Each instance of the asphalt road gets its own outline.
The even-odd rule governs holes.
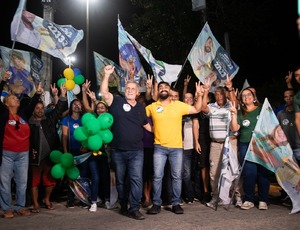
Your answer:
[[[99,207],[96,213],[91,213],[86,209],[78,207],[71,209],[65,208],[65,201],[53,203],[56,210],[40,209],[40,213],[25,217],[21,217],[17,216],[11,219],[0,218],[0,229],[10,230],[11,229],[77,229],[130,229],[134,230],[147,229],[158,230],[177,229],[228,229],[232,230],[237,229],[273,229],[286,229],[293,230],[300,229],[300,213],[290,214],[291,206],[284,205],[273,198],[277,195],[278,187],[272,187],[272,192],[270,196],[270,204],[268,210],[258,210],[257,206],[249,210],[242,210],[231,205],[227,211],[224,207],[219,207],[216,211],[198,202],[183,205],[184,215],[177,215],[168,210],[162,209],[161,213],[154,215],[150,215],[146,214],[146,209],[141,208],[141,212],[145,215],[145,220],[136,220],[123,216],[118,213],[118,209],[113,210],[109,210]]]

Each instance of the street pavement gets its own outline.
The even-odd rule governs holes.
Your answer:
[[[20,229],[24,230],[31,229],[123,229],[141,230],[139,229],[164,230],[170,229],[174,230],[211,229],[217,230],[222,229],[230,230],[241,229],[261,229],[266,230],[287,229],[292,230],[300,229],[300,213],[293,214],[289,214],[292,207],[288,205],[284,205],[273,197],[278,195],[278,187],[274,186],[271,189],[269,210],[258,210],[257,206],[249,210],[242,210],[233,206],[228,209],[219,206],[217,210],[209,208],[198,202],[183,205],[184,214],[177,215],[166,209],[162,209],[160,214],[154,215],[150,215],[146,214],[146,209],[141,208],[141,212],[145,215],[145,220],[136,220],[123,216],[118,213],[118,209],[110,210],[99,208],[96,213],[91,213],[86,209],[78,207],[71,209],[65,207],[65,201],[53,203],[55,210],[48,210],[44,208],[40,208],[40,213],[26,217],[16,216],[11,219],[0,218],[0,229],[6,230],[15,229]]]

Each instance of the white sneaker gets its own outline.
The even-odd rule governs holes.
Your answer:
[[[96,212],[97,210],[97,203],[93,203],[89,209],[90,212]]]
[[[216,201],[217,201],[215,197],[213,197],[210,202],[206,203],[206,206],[211,208],[215,208],[216,206]]]
[[[260,201],[259,204],[259,210],[267,210],[268,208],[268,207],[266,202]]]
[[[246,201],[242,204],[241,209],[246,210],[248,210],[254,207],[254,203],[252,202]]]
[[[239,197],[237,197],[236,200],[235,206],[237,207],[241,207],[243,203],[241,198]]]

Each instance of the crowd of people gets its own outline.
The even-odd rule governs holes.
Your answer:
[[[90,178],[90,206],[80,201],[79,205],[88,208],[88,212],[96,212],[99,206],[108,208],[111,197],[111,175],[115,176],[117,194],[120,214],[137,220],[146,219],[140,211],[141,207],[146,208],[149,215],[159,214],[162,206],[168,208],[176,214],[184,214],[182,203],[192,204],[197,200],[214,210],[217,206],[233,204],[243,210],[251,209],[258,203],[258,210],[267,210],[269,203],[268,197],[272,172],[259,164],[244,159],[256,124],[262,108],[253,87],[243,88],[240,92],[234,89],[232,77],[228,76],[223,86],[212,89],[210,80],[206,79],[204,83],[196,82],[194,86],[189,85],[191,77],[187,76],[184,81],[183,92],[179,92],[167,82],[155,82],[152,75],[147,77],[146,92],[140,92],[139,84],[133,80],[127,80],[123,94],[111,93],[109,86],[109,78],[114,72],[114,66],[108,65],[104,68],[104,76],[100,85],[101,101],[97,99],[88,80],[82,84],[81,97],[77,97],[68,103],[67,90],[63,84],[57,89],[54,84],[51,88],[54,107],[46,107],[40,98],[44,91],[40,84],[36,87],[36,93],[30,98],[9,94],[0,103],[0,204],[4,218],[12,218],[16,215],[26,216],[40,212],[40,206],[51,210],[56,208],[52,202],[54,189],[65,184],[67,189],[66,208],[74,208],[78,199],[69,185],[72,180],[65,177],[59,181],[50,174],[54,164],[50,159],[50,154],[54,149],[77,156],[92,151],[75,138],[74,131],[82,125],[82,118],[85,113],[92,113],[95,117],[108,112],[113,116],[114,121],[110,129],[113,135],[111,143],[103,144],[98,154],[93,154],[78,166],[81,178]],[[278,121],[292,149],[295,162],[299,164],[300,158],[300,91],[296,94],[300,84],[300,67],[286,76],[287,87],[283,91],[284,107],[277,114]],[[239,163],[241,176],[232,183],[232,192],[230,201],[220,199],[219,194],[219,186],[224,144],[227,137],[235,156]],[[5,85],[9,83],[9,72],[5,72],[1,78],[0,93]]]

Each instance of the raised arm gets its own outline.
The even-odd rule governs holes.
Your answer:
[[[187,75],[187,76],[184,80],[184,86],[182,96],[182,101],[184,101],[184,97],[188,90],[188,86],[191,78],[191,76]]]
[[[231,114],[230,129],[233,132],[235,132],[239,130],[240,129],[240,125],[238,124],[237,117],[237,111],[235,103],[231,103],[230,110]]]
[[[89,89],[91,82],[92,81],[86,80],[86,82],[82,84],[82,99],[83,105],[86,111],[90,113],[94,110],[93,109],[90,105],[89,100],[88,102],[87,91]]]
[[[210,84],[209,80],[204,82],[204,87],[203,85],[204,92],[202,100],[202,107],[201,109],[203,113],[207,114],[209,113],[209,109],[208,105],[209,99],[208,95],[210,90]]]
[[[287,76],[285,78],[286,84],[288,89],[289,88],[293,88],[292,83],[292,71],[289,71]]]
[[[150,101],[152,97],[153,83],[153,75],[150,76],[149,73],[147,77],[146,88],[145,99],[148,101]]]
[[[228,94],[228,99],[237,106],[238,104],[238,102],[235,89],[233,87],[232,79],[232,75],[229,77],[227,73],[226,81],[224,83],[225,87],[226,86]]]
[[[51,93],[53,98],[53,102],[55,106],[56,105],[59,99],[58,92],[58,88],[57,90],[56,86],[54,82],[53,87],[50,83]]]
[[[113,96],[109,91],[108,82],[109,76],[113,73],[114,69],[114,66],[110,65],[108,65],[104,67],[104,69],[105,73],[103,78],[102,83],[100,86],[100,89],[101,95],[103,99],[107,104],[109,107],[112,104],[113,100]]]
[[[193,106],[190,107],[190,109],[189,114],[193,114],[198,113],[201,111],[202,105],[202,98],[204,91],[201,85],[200,81],[195,83],[196,87],[196,101]]]

